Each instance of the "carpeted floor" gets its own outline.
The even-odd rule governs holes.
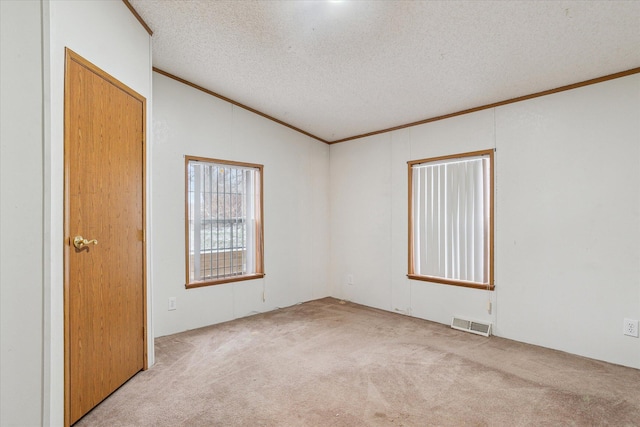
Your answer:
[[[442,426],[640,426],[640,371],[495,337],[487,338],[453,330],[447,326],[327,298],[296,306],[162,338],[156,339],[156,364],[147,371],[141,372],[78,422],[77,426]]]

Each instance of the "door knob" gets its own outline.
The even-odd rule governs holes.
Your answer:
[[[91,244],[96,245],[98,244],[98,241],[94,239],[90,240],[85,239],[81,236],[76,236],[73,240],[73,245],[78,249],[84,248],[83,247]]]

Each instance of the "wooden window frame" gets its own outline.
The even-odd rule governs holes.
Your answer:
[[[477,289],[490,290],[495,290],[494,279],[494,199],[495,194],[494,189],[494,149],[485,150],[414,160],[407,162],[408,166],[408,272],[407,276],[409,279]],[[489,220],[488,243],[488,283],[482,283],[452,279],[434,276],[421,275],[415,274],[414,257],[414,226],[413,203],[413,166],[417,164],[442,161],[475,156],[489,156],[489,198]]]
[[[265,276],[264,269],[264,198],[263,193],[264,182],[263,165],[196,156],[185,155],[185,273],[186,283],[185,287],[188,289],[263,278]],[[190,249],[189,210],[189,163],[193,161],[256,169],[259,171],[259,181],[258,185],[259,195],[257,199],[259,206],[255,208],[256,215],[255,264],[255,272],[247,274],[221,277],[216,279],[199,281],[190,281]]]

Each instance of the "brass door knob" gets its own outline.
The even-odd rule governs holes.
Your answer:
[[[85,239],[81,236],[76,236],[73,240],[73,245],[78,249],[84,248],[83,247],[91,244],[96,245],[98,244],[98,241],[94,239],[90,240]]]

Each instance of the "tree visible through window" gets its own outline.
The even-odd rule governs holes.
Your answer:
[[[492,202],[493,180],[493,150],[484,151],[413,161],[409,162],[409,277],[414,279],[493,290],[493,206]]]
[[[186,253],[187,287],[193,287],[263,277],[262,238],[262,165],[226,161],[186,156],[186,219],[187,249]]]

